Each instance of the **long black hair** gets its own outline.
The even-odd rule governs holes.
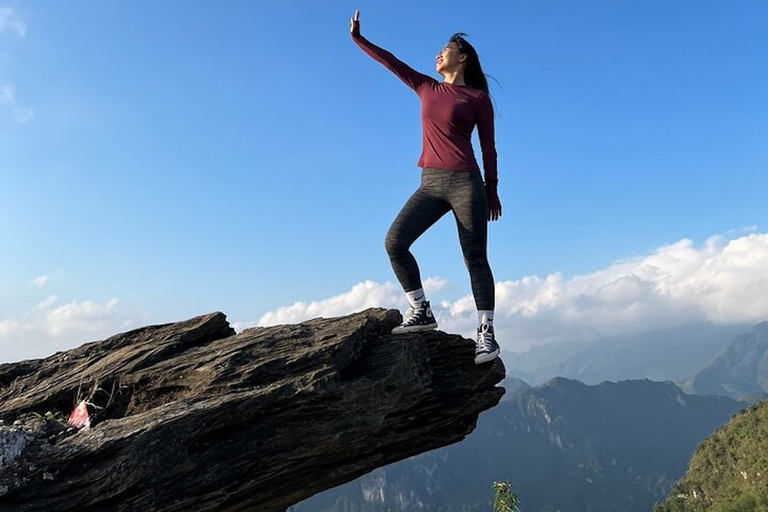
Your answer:
[[[459,32],[452,35],[449,40],[449,43],[456,43],[460,53],[467,55],[465,71],[464,72],[464,80],[466,84],[489,94],[489,88],[487,78],[482,69],[477,51],[474,48],[466,39],[467,34]]]

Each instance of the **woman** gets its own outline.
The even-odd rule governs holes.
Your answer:
[[[392,330],[394,334],[434,329],[437,324],[423,290],[418,266],[409,249],[413,242],[446,213],[452,211],[457,222],[460,242],[470,277],[479,320],[474,361],[478,364],[494,360],[501,350],[494,337],[493,316],[495,293],[493,277],[487,258],[487,221],[497,221],[501,214],[501,207],[497,192],[496,152],[495,148],[493,111],[486,78],[482,71],[477,53],[460,32],[454,35],[436,58],[436,70],[443,78],[442,82],[417,72],[386,51],[371,43],[360,34],[360,14],[357,10],[351,20],[351,34],[354,41],[364,51],[391,71],[419,95],[422,107],[423,149],[418,165],[422,170],[421,185],[401,210],[386,236],[386,248],[395,273],[407,296],[410,306],[402,324]],[[484,184],[472,149],[471,134],[476,125],[483,156]]]

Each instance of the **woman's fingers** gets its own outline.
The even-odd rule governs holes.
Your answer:
[[[355,28],[357,27],[359,31],[359,27],[360,11],[356,10],[353,17],[351,19],[350,32],[354,32]]]

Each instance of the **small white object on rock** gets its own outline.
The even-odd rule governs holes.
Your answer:
[[[21,454],[26,446],[33,438],[20,430],[7,427],[0,431],[0,470],[10,466]]]

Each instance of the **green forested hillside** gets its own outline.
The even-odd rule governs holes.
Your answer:
[[[734,416],[730,422],[701,443],[695,452],[685,475],[674,487],[666,503],[655,508],[656,512],[768,512],[768,402],[763,402],[749,408]]]

